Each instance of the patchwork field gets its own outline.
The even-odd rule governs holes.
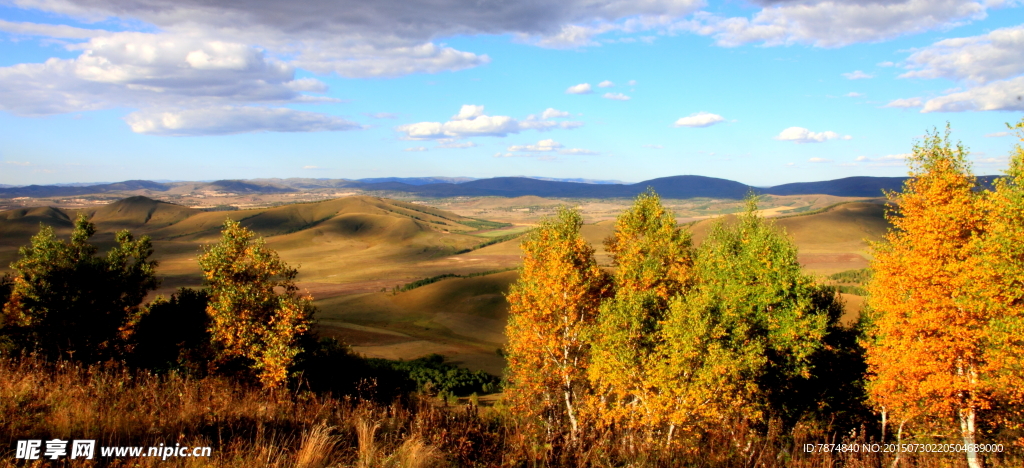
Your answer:
[[[18,247],[27,244],[41,223],[53,226],[58,235],[66,238],[77,215],[84,212],[99,229],[94,239],[104,250],[112,244],[114,232],[121,229],[152,237],[162,283],[156,294],[168,295],[181,286],[200,287],[201,279],[196,259],[203,246],[216,241],[224,218],[231,218],[256,232],[289,263],[300,268],[299,287],[316,298],[321,333],[341,339],[366,356],[408,360],[436,352],[467,368],[499,374],[505,365],[497,350],[503,345],[507,306],[503,296],[515,280],[521,254],[519,237],[562,204],[579,207],[585,215],[584,237],[595,247],[598,264],[613,268],[602,241],[614,232],[614,218],[629,205],[629,200],[574,200],[533,197],[420,200],[416,203],[363,196],[353,196],[322,201],[239,211],[204,211],[136,196],[100,206],[77,209],[50,207],[19,208],[0,213],[0,273],[18,256]],[[888,227],[880,201],[803,195],[766,197],[761,211],[791,236],[800,249],[800,261],[809,272],[820,275],[867,267],[869,258],[868,242],[879,240]],[[699,244],[715,221],[731,222],[743,203],[733,200],[666,200]],[[400,293],[395,289],[417,280],[446,274],[464,276],[494,271],[483,276],[449,278]],[[862,305],[862,297],[843,294],[849,308],[845,321],[854,320]]]

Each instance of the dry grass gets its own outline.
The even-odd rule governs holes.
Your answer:
[[[91,461],[63,459],[62,466],[258,467],[303,468],[346,467],[424,468],[429,467],[593,467],[820,468],[876,468],[889,465],[893,458],[877,454],[849,453],[803,453],[804,443],[869,442],[863,434],[853,434],[843,440],[803,425],[784,433],[775,425],[767,430],[738,423],[726,423],[699,434],[681,435],[669,446],[661,435],[589,431],[575,442],[558,436],[538,441],[523,432],[515,417],[500,410],[465,406],[446,407],[420,400],[387,405],[347,398],[330,398],[304,392],[268,392],[244,388],[219,378],[195,379],[178,375],[158,376],[134,373],[115,365],[85,367],[69,363],[47,364],[28,358],[19,361],[0,359],[0,439],[0,466],[21,466],[13,459],[15,442],[21,439],[96,439],[98,446],[156,446],[160,444],[213,447],[210,458],[101,458]],[[964,466],[963,459],[955,455],[913,454],[903,457],[900,467],[938,468]],[[1020,453],[985,460],[990,468],[1023,466]]]

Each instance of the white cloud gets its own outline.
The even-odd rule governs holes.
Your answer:
[[[303,166],[303,168],[301,169],[308,170],[320,170],[324,168],[318,166],[312,165],[306,165],[308,166]]]
[[[910,108],[921,107],[923,103],[922,99],[918,97],[911,98],[902,98],[891,101],[882,107],[893,108]]]
[[[134,133],[173,136],[188,136],[219,135],[252,132],[308,132],[352,130],[362,128],[358,124],[333,116],[284,108],[248,107],[223,106],[216,107],[161,111],[151,110],[134,112],[124,118]]]
[[[856,92],[850,92],[846,94],[845,97],[854,97],[854,98],[858,97],[862,97],[865,95],[864,94]]]
[[[42,115],[121,107],[147,108],[156,107],[203,107],[257,103],[311,102],[338,100],[304,94],[325,92],[327,88],[323,82],[311,78],[295,79],[295,67],[266,57],[262,51],[243,44],[141,33],[118,33],[91,39],[72,48],[84,51],[75,59],[52,58],[43,63],[0,67],[0,108],[21,115]]]
[[[422,146],[418,146],[416,147],[410,147],[403,150],[403,151],[410,152],[421,152],[428,151],[428,148]]]
[[[826,163],[834,161],[830,159],[829,159],[814,157],[808,159],[808,162],[815,163]]]
[[[985,137],[991,137],[989,138],[998,137],[1003,137],[1008,136],[1011,134],[1008,132],[993,132],[995,133],[990,133],[985,135]]]
[[[564,148],[564,145],[552,139],[542,140],[535,144],[527,145],[513,145],[508,147],[509,153],[504,156],[495,155],[495,157],[509,157],[514,156],[510,153],[534,152],[532,153],[543,152],[557,152],[564,155],[594,155],[599,153],[590,150],[575,148]]]
[[[553,151],[557,149],[563,148],[563,145],[552,139],[540,140],[536,145],[514,145],[509,147],[507,151],[514,152],[546,152]]]
[[[627,101],[631,99],[630,97],[621,93],[605,93],[602,97],[606,99],[622,101]]]
[[[904,165],[906,158],[911,156],[911,153],[901,153],[899,154],[892,154],[874,158],[872,158],[865,156],[858,156],[855,160],[859,162],[869,162],[868,166],[877,167],[887,167],[900,166]]]
[[[828,141],[826,140],[841,139],[848,140],[853,138],[850,136],[842,136],[832,131],[818,132],[813,132],[805,128],[799,127],[789,127],[781,132],[775,139],[782,141],[791,141],[797,143],[814,143]]]
[[[649,144],[644,144],[643,147],[653,149],[663,149],[664,147],[663,145]]]
[[[986,34],[977,36],[942,40],[915,52],[906,61],[906,67],[911,70],[899,76],[903,78],[943,78],[980,84],[1014,77],[1024,73],[1024,25],[1008,28],[998,29]]]
[[[677,120],[674,125],[677,127],[706,127],[726,121],[722,116],[702,111]]]
[[[985,0],[934,0],[866,1],[819,0],[791,1],[761,0],[756,2],[766,6],[751,18],[739,17],[724,18],[705,12],[696,13],[693,20],[676,22],[675,28],[713,37],[720,46],[733,47],[749,43],[758,43],[769,46],[800,44],[809,44],[819,47],[839,47],[862,42],[875,42],[937,29],[945,29],[984,18],[989,2]]]
[[[563,118],[567,118],[571,116],[570,112],[562,111],[552,108],[547,108],[541,115],[541,119]]]
[[[592,92],[592,89],[590,83],[582,83],[569,87],[566,91],[567,94],[588,94]]]
[[[493,136],[502,137],[525,130],[547,131],[558,128],[565,129],[579,128],[583,122],[573,121],[557,122],[537,119],[534,114],[523,120],[518,120],[508,116],[492,116],[484,115],[484,106],[468,105],[463,105],[458,113],[447,122],[422,122],[398,126],[396,130],[405,134],[407,139],[420,140],[449,140],[475,136]]]
[[[856,71],[848,73],[844,73],[841,75],[850,80],[869,79],[875,76],[870,74],[865,73],[860,70],[856,70]]]
[[[1024,76],[1009,80],[997,81],[963,91],[931,99],[926,102],[921,112],[925,113],[934,112],[990,111],[996,110],[1009,111],[1024,111]]]
[[[576,148],[572,148],[568,149],[563,149],[558,151],[559,154],[568,155],[595,155],[600,153],[593,151],[584,149]]]
[[[459,149],[463,149],[475,147],[478,145],[474,142],[468,141],[460,142],[453,139],[443,139],[438,141],[437,148]]]
[[[26,161],[23,162],[19,161],[11,161],[7,160],[9,161],[4,161],[4,163],[9,165],[24,166],[30,166],[31,164],[30,162]]]
[[[109,31],[97,29],[88,29],[80,28],[64,25],[31,23],[25,22],[11,22],[0,19],[0,31],[3,31],[14,34],[53,37],[57,38],[78,39],[88,39],[112,34]]]
[[[597,86],[602,88],[613,87],[614,83],[608,80],[607,80],[600,82]]]
[[[377,119],[394,119],[398,117],[398,115],[393,113],[380,112],[376,113],[364,113],[365,116]]]
[[[894,62],[890,61],[886,61],[878,63],[877,62],[876,66],[883,67],[892,67],[896,65]]]
[[[791,162],[790,163],[786,163],[786,167],[787,166],[791,167],[796,165],[795,163]]]
[[[634,80],[629,80],[627,83],[628,86],[635,86],[637,82]]]
[[[454,121],[469,120],[474,119],[483,115],[484,106],[480,105],[463,105],[460,109],[459,113],[454,116],[452,116],[450,120]]]

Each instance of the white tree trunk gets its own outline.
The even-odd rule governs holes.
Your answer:
[[[959,417],[963,442],[966,447],[966,455],[969,468],[982,468],[982,464],[974,447],[976,430],[975,425],[976,413],[975,409],[971,407],[959,410]]]

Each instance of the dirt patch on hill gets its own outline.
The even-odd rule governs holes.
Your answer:
[[[869,264],[867,259],[861,255],[853,253],[802,253],[798,255],[798,260],[804,268],[823,274],[854,269],[868,268]]]

